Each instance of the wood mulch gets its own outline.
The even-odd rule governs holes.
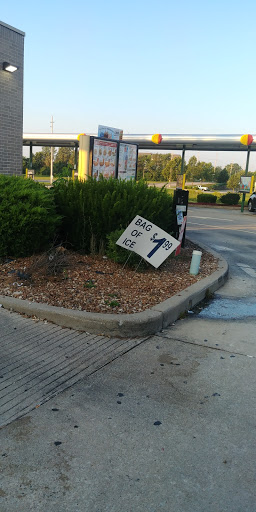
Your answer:
[[[171,297],[190,285],[211,274],[218,268],[218,261],[210,254],[186,240],[186,245],[178,257],[170,256],[157,270],[149,266],[145,269],[139,269],[135,270],[115,263],[104,256],[95,255],[83,255],[60,248],[54,249],[52,253],[45,253],[40,255],[23,258],[4,260],[0,263],[0,295],[10,296],[35,302],[77,310],[85,310],[89,312],[112,313],[133,313],[143,311]],[[200,273],[196,276],[192,276],[189,272],[193,249],[202,250]]]

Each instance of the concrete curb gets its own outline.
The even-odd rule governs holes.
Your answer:
[[[225,283],[228,277],[228,264],[225,259],[215,252],[203,245],[196,242],[196,244],[215,256],[219,261],[218,269],[214,273],[183,290],[174,296],[157,305],[152,308],[139,313],[129,314],[104,314],[73,310],[31,302],[21,299],[5,296],[0,296],[0,302],[3,307],[10,310],[47,320],[61,326],[100,335],[123,337],[133,337],[150,335],[160,331],[171,323],[178,319],[181,314],[192,308],[206,297],[209,293],[213,293]]]

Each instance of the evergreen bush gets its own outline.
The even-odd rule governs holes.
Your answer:
[[[160,189],[149,187],[144,181],[136,182],[132,180],[128,181],[112,179],[107,180],[102,178],[98,181],[92,178],[83,182],[78,180],[74,181],[59,180],[54,183],[53,190],[58,214],[63,218],[60,233],[61,240],[65,240],[73,249],[87,253],[97,252],[105,246],[107,235],[116,230],[125,229],[137,214],[154,223],[169,233],[173,232],[173,225],[172,198],[164,188]]]
[[[230,193],[230,192],[221,196],[220,200],[223,204],[230,205],[237,205],[240,199],[240,194],[238,193]]]
[[[21,257],[28,256],[45,248],[51,243],[60,219],[57,215],[55,210],[53,193],[44,186],[31,180],[20,177],[0,175],[0,257]]]
[[[215,183],[217,184],[212,184],[211,187],[213,190],[226,190],[227,188],[227,187],[226,183]]]
[[[197,195],[197,203],[216,203],[217,197],[217,196],[213,194],[203,193]]]

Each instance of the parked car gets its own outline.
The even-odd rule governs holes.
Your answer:
[[[208,187],[199,185],[198,188],[199,189],[204,191],[208,191],[209,190]]]
[[[256,191],[254,191],[252,195],[250,197],[248,201],[248,210],[251,212],[256,211]]]

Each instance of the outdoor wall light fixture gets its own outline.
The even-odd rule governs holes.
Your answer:
[[[7,71],[8,72],[13,72],[17,70],[18,68],[18,67],[11,64],[7,62],[4,62],[3,65],[3,70]]]

